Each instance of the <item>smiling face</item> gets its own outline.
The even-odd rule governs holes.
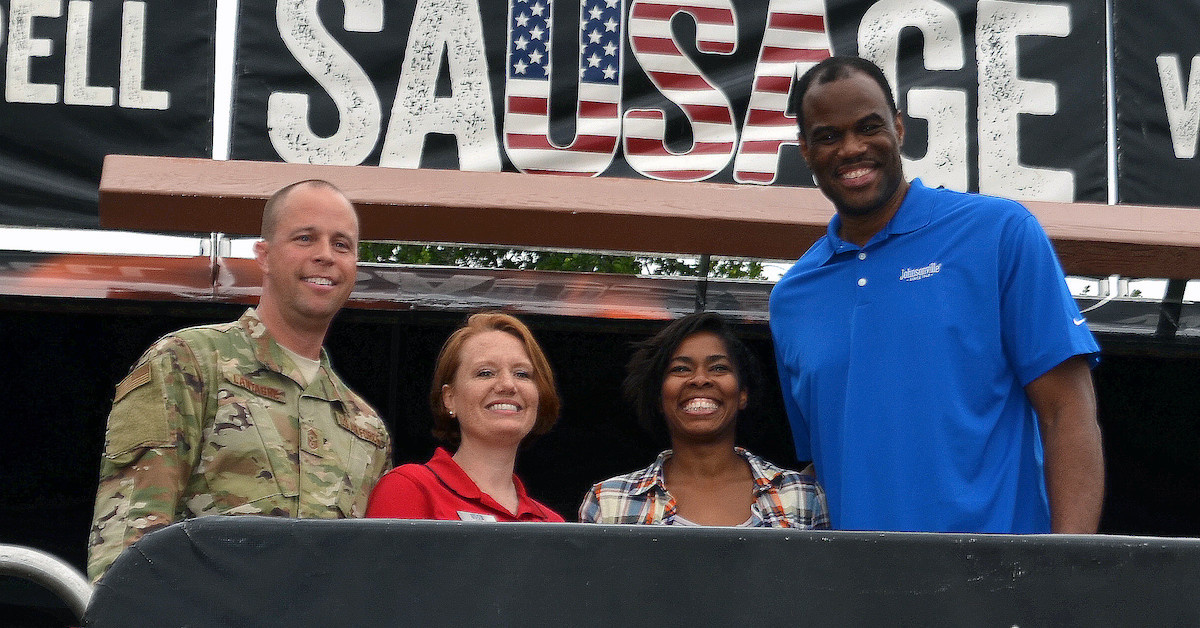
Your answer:
[[[701,331],[684,338],[673,354],[662,382],[662,409],[672,440],[688,439],[698,441],[710,441],[725,438],[733,440],[736,426],[736,415],[747,406],[747,392],[741,385],[725,344],[716,333]]]
[[[281,201],[272,233],[263,234],[265,239],[255,244],[256,258],[263,273],[263,285],[259,308],[275,315],[294,329],[327,328],[333,317],[345,302],[355,284],[358,236],[358,222],[354,209],[347,199],[335,189],[314,185],[303,185],[291,191]]]
[[[532,362],[520,339],[505,331],[489,330],[471,336],[463,342],[459,353],[460,362],[451,383],[442,386],[443,406],[457,418],[463,444],[473,441],[515,446],[533,430],[538,414],[539,394]]]
[[[907,186],[904,179],[900,151],[904,135],[904,128],[899,114],[894,114],[882,89],[872,78],[859,71],[851,71],[848,75],[825,83],[813,83],[803,98],[804,127],[800,140],[801,151],[820,188],[834,204],[840,215],[863,218],[881,212],[889,218],[899,206]]]

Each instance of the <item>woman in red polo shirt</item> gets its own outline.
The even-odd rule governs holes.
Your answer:
[[[543,352],[526,325],[510,315],[494,312],[475,314],[449,337],[438,356],[430,399],[434,417],[433,435],[444,443],[426,464],[407,464],[393,469],[378,482],[370,498],[366,516],[417,519],[497,521],[564,521],[560,515],[528,496],[514,471],[517,448],[526,437],[545,433],[555,424],[560,404],[552,372]]]

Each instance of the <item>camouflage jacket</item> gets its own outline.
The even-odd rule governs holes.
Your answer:
[[[125,547],[149,532],[186,518],[218,514],[252,514],[304,518],[362,517],[375,482],[391,465],[391,442],[385,425],[373,409],[338,378],[322,350],[320,371],[306,387],[298,369],[250,308],[237,322],[184,329],[163,338],[148,350],[118,386],[108,422],[93,524],[89,536],[88,573],[95,582]]]

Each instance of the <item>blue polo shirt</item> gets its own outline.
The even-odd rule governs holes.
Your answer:
[[[1023,387],[1071,356],[1090,354],[1094,365],[1098,348],[1065,284],[1064,274],[1049,241],[1036,219],[1021,204],[1003,199],[928,188],[915,179],[891,222],[862,248],[838,238],[839,217],[775,287],[770,297],[770,322],[784,398],[799,459],[812,459],[825,490],[834,529],[1048,533],[1050,522],[1038,423]]]

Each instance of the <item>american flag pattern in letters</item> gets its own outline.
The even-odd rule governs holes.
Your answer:
[[[644,71],[658,90],[680,106],[691,125],[694,145],[687,151],[678,154],[669,150],[664,140],[666,129],[664,112],[658,109],[632,109],[625,113],[624,152],[629,164],[646,176],[662,180],[695,181],[709,178],[727,165],[734,152],[737,136],[731,104],[727,98],[680,49],[671,27],[671,20],[679,13],[689,14],[696,22],[696,49],[702,53],[729,55],[737,49],[737,18],[729,0],[689,0],[685,2],[658,0],[632,0],[629,22],[630,43]]]
[[[798,144],[798,132],[795,117],[785,114],[793,80],[830,55],[831,44],[826,28],[824,0],[771,0],[762,44],[756,69],[753,89],[734,167],[734,180],[740,183],[771,184],[777,177],[780,147],[787,144]]]
[[[570,146],[558,146],[550,140],[551,43],[553,0],[511,0],[509,12],[509,42],[506,73],[507,83],[504,142],[507,153],[516,168],[524,172],[595,176],[607,169],[615,154],[621,131],[621,71],[624,0],[580,0],[579,84],[575,136]]]

